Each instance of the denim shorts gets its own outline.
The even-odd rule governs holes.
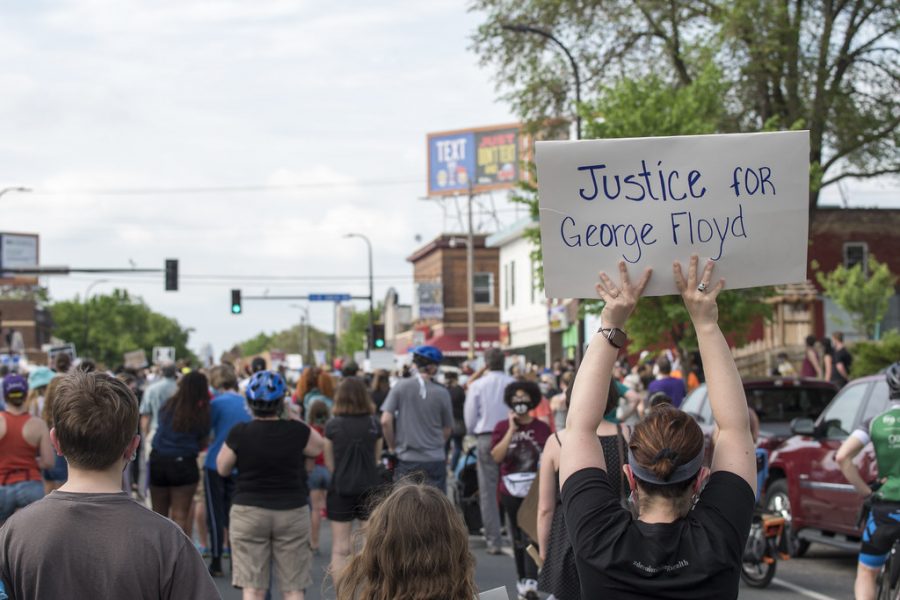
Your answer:
[[[42,481],[24,481],[22,482],[0,486],[0,523],[9,518],[16,510],[24,507],[31,503],[41,499],[44,495],[44,486]]]
[[[308,490],[327,490],[330,484],[331,478],[331,474],[325,466],[316,464],[308,476]]]

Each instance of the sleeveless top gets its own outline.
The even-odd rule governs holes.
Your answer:
[[[808,350],[804,355],[804,359],[801,368],[801,376],[805,378],[815,378],[817,375],[815,367],[809,357]]]
[[[9,485],[26,481],[41,481],[41,475],[36,461],[37,447],[27,442],[23,435],[23,429],[28,420],[33,417],[29,414],[16,415],[6,412],[1,415],[6,423],[6,433],[0,440],[0,485]]]
[[[556,504],[553,516],[545,563],[539,574],[538,589],[551,594],[558,600],[581,600],[580,582],[577,571],[574,552],[566,529],[559,491],[559,474],[557,470],[555,483],[556,497]],[[620,443],[618,435],[598,436],[603,451],[608,474],[618,473],[619,477],[609,477],[610,484],[616,494],[622,495],[623,478],[621,468],[624,457],[620,456],[620,447],[624,446],[624,440]]]

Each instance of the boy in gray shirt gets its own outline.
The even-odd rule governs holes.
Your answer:
[[[213,600],[221,598],[198,552],[176,524],[142,506],[121,490],[123,470],[140,444],[138,404],[133,392],[123,383],[103,373],[75,370],[63,377],[58,386],[50,435],[54,449],[68,460],[69,479],[60,489],[11,516],[0,530],[0,577],[11,600],[55,598],[121,598],[155,600]]]

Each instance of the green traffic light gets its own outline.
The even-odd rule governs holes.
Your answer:
[[[242,309],[240,305],[236,304],[233,304],[231,308],[231,312],[234,314],[240,314]]]
[[[374,344],[376,348],[383,348],[385,345],[385,341],[382,339],[376,339]]]

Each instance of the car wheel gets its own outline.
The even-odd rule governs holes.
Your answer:
[[[788,532],[791,551],[791,556],[796,557],[800,557],[809,549],[810,541],[799,539],[791,525],[792,521],[792,517],[790,500],[788,492],[788,487],[786,479],[779,479],[769,483],[766,496],[766,508],[769,512],[780,515],[785,519],[786,531]]]

